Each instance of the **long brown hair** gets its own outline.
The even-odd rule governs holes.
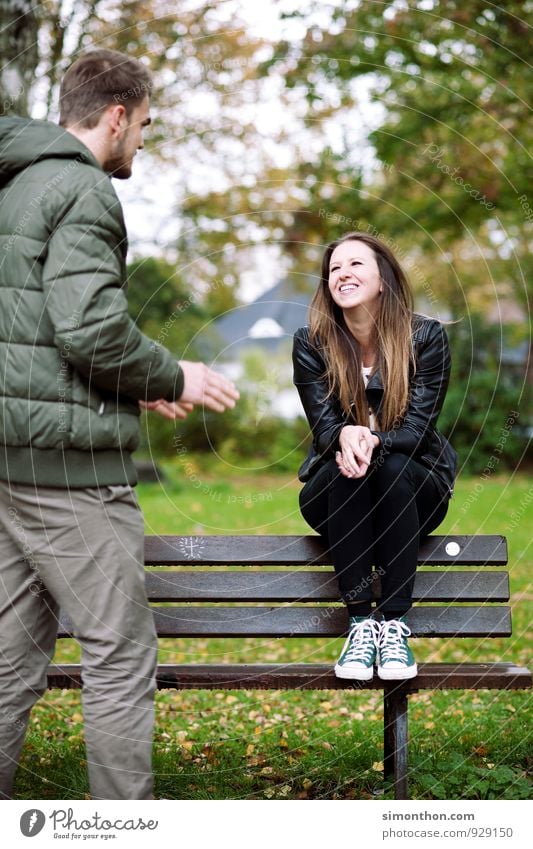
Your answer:
[[[401,422],[409,404],[409,366],[415,371],[415,360],[412,340],[413,294],[405,273],[389,248],[374,236],[363,232],[350,232],[328,245],[323,257],[320,283],[311,302],[309,316],[311,342],[322,347],[327,366],[325,375],[329,386],[329,395],[336,394],[342,409],[358,424],[369,426],[368,403],[361,371],[363,361],[360,346],[347,327],[342,310],[333,300],[328,286],[330,259],[336,247],[345,241],[360,241],[370,247],[374,253],[383,287],[375,328],[374,345],[377,357],[373,371],[379,369],[384,389],[383,401],[378,426],[380,430],[390,430]]]

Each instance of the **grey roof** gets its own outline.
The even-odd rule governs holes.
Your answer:
[[[224,347],[228,347],[228,355],[232,358],[242,350],[258,346],[274,351],[300,327],[306,324],[309,304],[316,285],[316,280],[311,277],[305,278],[302,286],[300,275],[298,292],[289,278],[281,281],[251,303],[236,307],[217,320],[214,325]],[[270,319],[276,322],[281,329],[280,335],[250,336],[250,332],[260,319]]]

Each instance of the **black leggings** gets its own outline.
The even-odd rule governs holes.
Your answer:
[[[435,529],[443,520],[448,510],[449,498],[440,494],[431,473],[415,460],[401,453],[390,453],[371,463],[362,479],[349,479],[341,475],[334,460],[327,461],[304,486],[300,494],[300,507],[303,517],[313,529],[323,535],[331,550],[341,595],[351,613],[368,615],[372,598],[371,575],[373,563],[381,578],[381,600],[378,608],[388,617],[404,615],[411,606],[420,539]]]

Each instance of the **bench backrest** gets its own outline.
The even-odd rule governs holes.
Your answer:
[[[331,557],[318,536],[249,536],[145,536],[147,593],[152,606],[158,635],[171,637],[338,636],[346,632],[348,621],[346,610],[340,599],[336,577],[331,564]],[[506,637],[511,635],[511,608],[497,603],[510,600],[508,571],[457,571],[456,567],[469,566],[492,567],[508,563],[506,538],[498,535],[478,536],[430,536],[420,545],[418,565],[435,567],[435,571],[419,571],[415,577],[414,606],[408,615],[408,622],[414,636]],[[59,636],[69,636],[72,628],[66,617],[61,617]],[[380,593],[379,575],[374,574],[373,591],[377,599]]]

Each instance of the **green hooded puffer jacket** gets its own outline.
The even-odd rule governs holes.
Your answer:
[[[165,348],[143,335],[128,315],[126,295],[126,234],[121,206],[110,180],[88,148],[73,135],[51,123],[20,118],[0,118],[0,479],[16,483],[68,487],[89,487],[137,482],[131,455],[139,440],[139,400],[178,399],[183,391],[183,373],[177,362]]]

